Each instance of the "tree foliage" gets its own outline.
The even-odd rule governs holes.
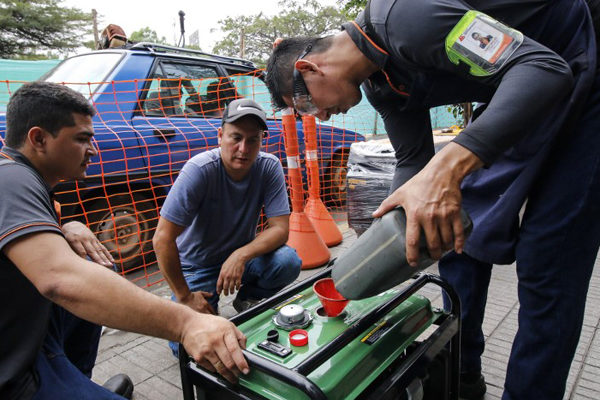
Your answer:
[[[338,0],[338,4],[343,5],[343,11],[349,19],[354,19],[365,7],[367,3],[367,0]]]
[[[129,40],[136,42],[150,42],[160,44],[167,44],[167,39],[163,36],[159,38],[157,33],[149,27],[145,27],[133,32],[129,36]]]
[[[280,4],[285,11],[276,16],[270,17],[260,14],[250,16],[230,17],[219,21],[220,29],[224,34],[223,39],[216,44],[213,49],[213,53],[239,57],[242,35],[244,39],[244,58],[252,60],[258,65],[263,66],[271,53],[273,41],[279,37],[287,37],[300,35],[319,36],[330,34],[337,31],[348,18],[336,7],[329,6],[323,7],[317,0],[281,0]]]
[[[91,14],[75,8],[61,6],[62,0],[24,0],[20,1],[0,0],[0,58],[23,58],[32,57],[32,54],[43,53],[53,50],[63,53],[74,49],[83,44],[83,35],[88,33],[92,25],[92,19]]]

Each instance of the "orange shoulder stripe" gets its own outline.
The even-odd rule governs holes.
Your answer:
[[[57,224],[47,223],[30,223],[32,224],[28,224],[15,228],[1,236],[0,237],[0,241],[1,241],[8,236],[20,230],[33,226],[49,226],[60,228]]]

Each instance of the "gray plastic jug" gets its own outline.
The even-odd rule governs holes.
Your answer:
[[[374,222],[354,243],[351,247],[341,254],[335,262],[332,269],[332,277],[336,288],[346,299],[357,300],[376,295],[409,279],[415,274],[431,265],[436,261],[431,259],[426,246],[425,235],[421,232],[419,263],[417,267],[411,267],[406,260],[406,217],[403,208],[396,208]],[[466,237],[472,232],[472,222],[465,211],[461,209],[461,217]]]

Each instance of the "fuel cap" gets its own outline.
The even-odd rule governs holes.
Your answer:
[[[290,332],[289,335],[290,344],[294,346],[299,347],[304,346],[308,344],[308,332],[302,329],[297,329]]]
[[[273,321],[276,326],[289,331],[294,329],[307,327],[312,321],[312,317],[308,311],[303,307],[297,304],[290,304],[281,308],[277,314],[273,317]]]
[[[287,305],[282,308],[279,313],[280,315],[280,322],[291,325],[295,324],[304,320],[304,313],[305,309],[301,306],[296,304],[290,304],[292,305]]]

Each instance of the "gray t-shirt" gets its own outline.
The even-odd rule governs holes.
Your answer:
[[[187,227],[177,240],[181,263],[194,266],[215,265],[224,262],[231,253],[254,239],[260,212],[263,207],[267,218],[289,214],[289,206],[283,170],[278,159],[271,154],[260,152],[247,177],[241,181],[234,181],[228,176],[221,160],[220,149],[218,148],[195,155],[184,166],[169,193],[161,210],[161,216],[178,225]]]
[[[0,398],[11,398],[18,395],[23,386],[29,384],[35,358],[39,351],[47,328],[51,302],[42,296],[35,287],[4,254],[4,247],[11,242],[33,232],[50,231],[62,235],[52,200],[50,189],[26,158],[18,152],[5,146],[2,151],[5,155],[0,156],[0,161],[8,158],[15,161],[0,164],[0,191],[2,198],[0,205],[0,303],[2,308],[0,314],[0,339],[3,343],[0,347]],[[38,265],[42,270],[45,265]]]

